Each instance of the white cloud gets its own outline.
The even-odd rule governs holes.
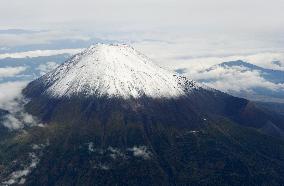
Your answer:
[[[19,74],[23,72],[28,68],[23,66],[19,66],[17,67],[12,67],[0,68],[0,78],[7,77],[12,77]]]
[[[14,82],[8,82],[0,84],[0,108],[9,111],[9,114],[5,116],[3,124],[6,127],[12,130],[24,128],[22,127],[27,126],[32,126],[37,125],[37,122],[35,118],[29,114],[25,112],[24,111],[24,106],[25,100],[22,95],[21,93],[22,89],[26,86],[28,82],[24,81],[18,81]]]
[[[80,34],[78,32],[66,31],[56,31],[52,30],[44,31],[38,31],[24,32],[20,34],[18,33],[9,33],[9,29],[6,33],[0,33],[1,46],[4,46],[3,49],[8,49],[8,47],[19,46],[27,45],[40,44],[48,44],[52,42],[52,41],[61,40],[67,40],[71,41],[78,40],[86,41],[90,39],[90,37],[86,35]]]
[[[247,43],[243,40],[247,37],[241,38],[233,38],[224,36],[219,38],[197,37],[183,38],[178,36],[159,41],[138,41],[134,42],[134,46],[144,53],[152,58],[158,64],[170,70],[182,69],[189,78],[196,80],[214,80],[207,84],[207,85],[226,92],[236,92],[245,91],[249,92],[258,87],[268,89],[275,91],[284,90],[284,84],[275,84],[264,79],[258,71],[250,71],[242,69],[232,68],[229,69],[220,67],[208,72],[204,71],[213,66],[224,62],[231,61],[242,60],[261,67],[277,70],[284,70],[284,56],[283,47],[276,48],[268,46],[266,47],[267,42],[261,43],[256,40],[248,38]]]
[[[142,1],[132,0],[109,0],[105,1],[91,0],[83,0],[79,1],[71,0],[63,0],[59,1],[53,0],[25,0],[23,3],[15,0],[4,0],[1,5],[3,8],[0,13],[0,17],[5,17],[5,19],[1,19],[0,25],[8,27],[15,27],[19,26],[24,27],[58,27],[78,29],[78,28],[91,29],[105,29],[112,30],[116,27],[121,28],[143,28],[147,29],[156,28],[178,28],[182,26],[189,29],[206,30],[209,32],[217,28],[231,30],[235,32],[243,32],[263,30],[272,30],[283,29],[284,21],[283,11],[284,4],[282,0],[259,1],[255,0],[246,1],[246,0],[233,1],[223,0],[210,1],[206,0],[181,0],[177,1],[171,0],[146,0]]]
[[[148,149],[146,146],[134,146],[134,147],[127,149],[130,151],[132,151],[134,156],[138,157],[142,157],[144,159],[150,159],[152,155],[152,154]]]
[[[114,159],[121,158],[126,159],[126,156],[120,149],[116,148],[110,146],[109,148],[108,146],[108,151],[111,153],[109,154],[112,159]]]
[[[276,70],[283,70],[284,72],[284,52],[263,52],[265,53],[260,53],[252,55],[246,56],[243,57],[243,59],[253,64],[266,68],[268,68]],[[273,61],[278,61],[280,65],[273,63]]]
[[[155,40],[134,41],[134,46],[144,53],[152,58],[157,64],[170,70],[182,69],[186,75],[190,78],[198,81],[203,80],[211,80],[205,85],[230,93],[242,92],[253,93],[252,91],[256,88],[261,88],[268,89],[272,91],[284,91],[284,84],[276,84],[268,81],[263,78],[259,71],[250,71],[245,69],[233,68],[216,68],[208,72],[205,70],[213,66],[224,62],[231,61],[242,60],[261,67],[277,70],[284,70],[284,54],[282,46],[269,45],[267,42],[260,43],[258,39],[247,38],[246,42],[245,37],[241,38],[223,37],[210,38],[209,36],[205,37],[191,36],[193,37],[178,37],[180,36],[165,38],[161,35],[162,40],[159,41]]]
[[[196,63],[196,65],[192,64],[192,66],[184,64],[181,67],[184,74],[190,78],[200,82],[204,82],[205,85],[234,95],[245,96],[251,98],[251,95],[258,95],[257,89],[259,88],[277,92],[281,91],[284,92],[284,84],[280,83],[273,83],[268,80],[264,79],[263,75],[260,71],[256,70],[252,70],[242,66],[229,67],[217,66],[211,66],[218,64],[223,61],[219,61],[215,63],[205,63],[204,65]],[[236,58],[236,60],[240,58]],[[265,96],[269,97],[268,95]]]
[[[23,125],[20,120],[15,117],[13,116],[15,115],[9,114],[8,115],[4,117],[4,119],[3,126],[4,126],[11,130],[20,129]]]
[[[149,41],[145,40],[140,41],[138,40],[133,42],[132,45],[143,53],[156,61],[160,65],[170,69],[183,68],[188,68],[186,67],[204,69],[216,64],[227,61],[239,60],[243,60],[263,67],[281,70],[284,70],[284,46],[279,45],[279,38],[262,38],[261,36],[257,37],[230,35],[202,35],[197,34],[189,36],[185,35],[169,35],[161,33],[156,37],[156,33]],[[272,61],[278,61],[282,63],[282,67],[272,63]],[[154,38],[162,40],[154,40]]]
[[[14,101],[17,100],[21,98],[21,93],[22,89],[26,86],[28,82],[26,81],[17,81],[15,82],[11,82],[1,83],[0,86],[0,108],[2,108],[8,110],[13,110],[16,108],[17,102]]]
[[[232,55],[221,57],[223,56],[217,57],[204,57],[179,60],[176,61],[176,65],[177,67],[192,68],[200,70],[203,70],[213,65],[219,64],[220,63],[229,61],[242,60],[249,63],[265,68],[267,68],[277,70],[283,70],[284,72],[284,52],[264,52],[262,53],[257,53],[245,55]],[[280,65],[280,66],[273,63],[273,61],[279,61]],[[171,66],[174,67],[174,65]]]
[[[257,71],[247,71],[243,69],[233,68],[228,68],[230,69],[219,67],[208,72],[200,73],[196,72],[195,76],[193,75],[194,79],[213,79],[213,81],[205,84],[211,87],[227,92],[242,92],[240,91],[253,92],[254,87],[255,88],[262,88],[269,89],[275,91],[280,90],[284,90],[284,84],[276,84],[268,81],[261,77],[261,74]]]
[[[22,52],[12,53],[8,53],[0,54],[0,59],[11,58],[30,58],[44,56],[49,56],[63,54],[75,54],[80,52],[84,49],[78,48],[80,49],[69,49],[51,50],[38,50]]]
[[[9,114],[4,116],[3,126],[7,127],[10,130],[17,130],[22,129],[27,126],[31,127],[32,126],[42,126],[42,124],[38,123],[36,119],[31,115],[25,112],[24,111],[23,105],[19,103],[17,106],[18,106],[18,111],[16,112],[13,110],[8,110],[9,112]]]
[[[40,75],[43,75],[59,66],[60,65],[55,62],[47,62],[47,63],[39,65],[37,68],[37,70],[41,71],[40,72]]]
[[[12,172],[5,181],[2,182],[3,185],[15,185],[15,184],[19,185],[24,184],[26,180],[25,177],[29,175],[34,168],[36,168],[36,167],[40,160],[38,156],[37,157],[35,153],[31,153],[29,154],[30,164],[28,166],[23,169]]]

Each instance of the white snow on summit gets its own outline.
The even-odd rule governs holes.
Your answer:
[[[187,82],[182,78],[170,71],[165,70],[152,63],[151,60],[127,45],[116,45],[98,44],[90,47],[81,53],[76,55],[54,70],[48,73],[41,78],[47,87],[46,94],[58,97],[77,95],[83,95],[88,96],[92,95],[101,96],[131,98],[130,97],[136,98],[142,96],[146,96],[155,98],[160,97],[178,97],[186,94],[184,86]]]

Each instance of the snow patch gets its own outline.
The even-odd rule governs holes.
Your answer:
[[[43,93],[55,97],[73,96],[79,95],[90,96],[94,95],[99,96],[129,98],[135,98],[143,96],[156,98],[165,97],[177,97],[185,95],[191,89],[200,87],[192,81],[186,81],[185,77],[181,77],[170,71],[161,68],[156,65],[148,58],[127,45],[115,45],[97,44],[74,56],[63,64],[58,67],[54,70],[48,73],[39,79],[48,89]]]

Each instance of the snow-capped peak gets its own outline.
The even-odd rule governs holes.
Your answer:
[[[146,57],[131,47],[120,44],[116,45],[101,44],[93,45],[84,51],[76,55],[54,70],[50,72],[41,78],[47,88],[45,92],[46,94],[58,97],[77,95],[92,96],[90,95],[127,98],[131,97],[136,98],[142,96],[157,98],[158,97],[176,97],[185,95],[188,88],[184,87],[186,83],[184,79],[174,74],[173,72],[162,69],[153,63]]]

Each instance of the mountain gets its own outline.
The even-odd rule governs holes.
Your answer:
[[[284,71],[279,70],[275,70],[263,68],[256,65],[251,64],[243,61],[241,60],[236,60],[238,61],[234,61],[224,62],[216,66],[218,66],[226,68],[238,67],[242,67],[247,68],[245,69],[251,71],[255,70],[259,71],[264,78],[265,79],[271,82],[276,83],[284,83]],[[207,70],[209,70],[215,67],[211,67],[211,68]]]
[[[58,68],[54,71],[39,79],[37,82],[42,83],[45,88],[46,86],[45,94],[55,97],[68,97],[76,95],[82,95],[87,97],[91,96],[104,97],[102,96],[128,98],[132,97],[135,98],[143,96],[156,98],[157,97],[178,97],[185,94],[182,79],[179,79],[166,71],[156,66],[144,56],[136,51],[132,48],[122,45],[115,46],[109,45],[98,45],[96,46],[92,46],[82,53],[73,57],[69,61]]]
[[[284,89],[281,87],[284,83],[284,71],[278,70],[274,70],[265,68],[240,60],[235,61],[230,61],[221,63],[201,71],[199,73],[203,74],[204,78],[199,78],[198,82],[204,83],[213,84],[223,78],[233,77],[238,78],[242,78],[249,76],[253,76],[250,78],[258,78],[257,82],[258,80],[263,82],[258,84],[253,84],[247,88],[248,90],[242,89],[242,81],[238,83],[238,79],[235,79],[234,84],[240,87],[236,90],[232,89],[227,91],[231,94],[241,97],[257,101],[272,102],[284,103]],[[215,76],[209,75],[211,74],[215,74]],[[219,74],[218,72],[223,72]]]
[[[118,112],[122,111],[129,114],[133,113],[133,119],[141,119],[143,111],[147,117],[152,116],[155,120],[168,123],[172,120],[179,120],[180,125],[186,125],[187,121],[199,119],[194,115],[188,115],[187,112],[192,112],[189,107],[182,108],[176,102],[188,102],[187,95],[193,93],[198,90],[206,90],[201,86],[190,80],[167,71],[155,65],[149,59],[130,47],[123,45],[96,45],[89,48],[85,51],[73,57],[65,63],[54,70],[29,84],[27,88],[23,91],[27,98],[33,99],[27,104],[27,110],[35,115],[39,115],[43,120],[47,122],[55,120],[59,122],[62,118],[66,122],[66,117],[61,117],[66,114],[76,116],[76,120],[82,120],[87,121],[97,119],[93,116],[107,119],[112,112]],[[178,113],[184,113],[179,117],[173,116]],[[166,115],[161,113],[163,112],[169,113]],[[172,112],[173,108],[178,111]],[[186,103],[179,103],[185,106]],[[78,110],[73,108],[75,105]],[[74,117],[67,117],[73,119],[74,121]]]
[[[252,102],[223,93],[156,66],[151,60],[127,45],[113,45],[99,44],[90,47],[81,53],[74,56],[52,71],[32,82],[23,90],[24,96],[30,100],[25,106],[25,111],[37,117],[41,121],[41,125],[15,132],[0,142],[0,179],[2,184],[11,185],[15,184],[38,185],[281,185],[284,181],[283,177],[284,163],[284,138],[280,135],[283,130],[284,116],[271,111],[267,111],[258,107]]]
[[[271,102],[273,103],[265,102],[257,102],[256,105],[257,103],[258,107],[262,107],[264,109],[270,110],[270,111],[279,113],[280,114],[284,115],[284,103],[275,103]]]

